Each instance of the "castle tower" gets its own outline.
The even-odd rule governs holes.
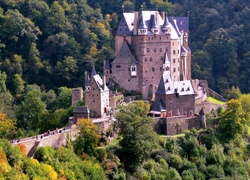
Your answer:
[[[72,106],[76,106],[76,104],[80,101],[82,101],[83,97],[83,92],[82,88],[73,88],[72,91]]]
[[[89,108],[91,117],[98,118],[96,117],[101,117],[105,116],[109,107],[109,90],[106,85],[105,80],[106,82],[106,78],[104,75],[104,79],[101,78],[99,74],[97,74],[94,65],[91,72],[90,81],[88,81],[88,76],[86,72],[85,79],[86,79],[85,86],[85,106]]]

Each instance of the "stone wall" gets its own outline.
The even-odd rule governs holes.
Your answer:
[[[33,156],[36,149],[38,147],[50,146],[54,148],[57,148],[61,146],[65,146],[67,142],[68,138],[70,140],[75,140],[76,136],[78,133],[79,132],[77,127],[74,125],[70,127],[68,127],[62,128],[54,131],[50,131],[50,135],[49,133],[39,134],[39,135],[27,138],[24,138],[19,140],[15,140],[12,144],[14,146],[18,145],[19,144],[23,144],[26,148],[26,155],[29,155],[27,156],[31,157]]]
[[[171,116],[173,117],[161,118],[155,118],[155,122],[153,127],[156,132],[160,134],[171,135],[182,133],[186,130],[190,130],[193,128],[200,129],[201,127],[201,121],[199,117],[197,116],[190,117],[182,116]]]

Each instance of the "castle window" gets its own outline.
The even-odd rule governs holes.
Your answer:
[[[154,61],[153,60],[151,56],[150,58],[150,62]]]
[[[130,82],[130,79],[128,79],[128,82]]]
[[[92,101],[95,102],[95,100]]]
[[[155,70],[154,66],[153,68],[152,66],[152,72],[156,71]]]
[[[165,51],[168,52],[168,48],[166,47]]]
[[[179,51],[178,49],[178,53],[179,55]]]
[[[161,40],[161,37],[158,38]]]
[[[147,62],[147,57],[145,57],[144,61]]]
[[[150,51],[150,49],[148,47],[147,50],[148,54]]]
[[[160,52],[162,52],[162,48],[160,48]]]
[[[121,65],[116,65],[116,68],[121,68]]]
[[[136,71],[136,69],[133,65],[132,70],[132,71]]]
[[[176,72],[176,68],[175,69],[174,67],[173,72]]]
[[[173,63],[175,63],[175,59],[173,59]]]
[[[156,52],[156,48],[154,48],[154,52]]]
[[[173,54],[175,54],[175,50],[173,50]]]
[[[165,60],[164,59],[162,55],[161,57],[161,61]]]
[[[128,71],[130,71],[130,68],[128,68]]]
[[[160,71],[162,71],[162,67],[160,67]]]
[[[148,40],[150,40],[150,37],[148,37]]]

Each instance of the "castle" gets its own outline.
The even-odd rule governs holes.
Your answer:
[[[163,126],[165,130],[160,132],[168,134],[173,134],[194,127],[198,129],[205,126],[205,115],[203,109],[197,107],[195,102],[202,102],[206,98],[207,86],[205,81],[205,85],[199,80],[191,80],[191,51],[188,45],[188,31],[189,21],[188,17],[166,17],[165,13],[160,13],[157,11],[140,11],[142,12],[123,13],[115,37],[115,59],[111,62],[105,61],[103,79],[96,72],[94,66],[90,75],[85,72],[85,109],[76,108],[74,113],[76,117],[80,116],[89,117],[89,113],[91,118],[104,117],[110,115],[110,103],[109,105],[110,95],[109,90],[106,84],[117,83],[121,87],[129,91],[136,91],[141,93],[143,99],[150,100],[152,106],[150,113],[155,119],[157,125],[161,124],[165,124],[158,127],[158,133]],[[74,89],[72,104],[75,103],[76,99],[81,97],[80,90]],[[178,123],[179,131],[175,130]]]
[[[164,71],[169,71],[171,76],[172,81],[191,80],[191,52],[188,43],[188,31],[189,21],[188,17],[166,17],[165,13],[158,14],[160,13],[157,11],[140,11],[142,12],[124,13],[120,21],[115,37],[115,59],[110,64],[106,62],[104,73],[108,82],[113,81],[119,84],[123,89],[136,91],[142,93],[143,99],[147,99],[149,100],[153,98],[158,87],[158,84]]]

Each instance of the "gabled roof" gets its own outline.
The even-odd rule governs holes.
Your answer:
[[[76,106],[73,111],[73,113],[82,113],[89,114],[90,112],[89,108],[85,106]]]
[[[134,19],[133,15],[134,17],[133,13],[123,13],[123,15],[120,21],[116,32],[116,36],[130,36],[133,29],[133,23]]]
[[[173,18],[168,18],[169,23],[174,24],[176,24],[176,29],[177,27],[179,31],[181,31],[188,32],[189,30],[189,17],[171,17]],[[176,20],[176,23],[174,23],[174,20]]]
[[[157,94],[166,94],[168,92],[172,92],[173,88],[174,90],[172,80],[170,74],[168,73],[163,73],[163,74],[158,85],[158,87],[156,93]]]
[[[103,80],[101,78],[99,74],[97,74],[93,76],[93,78],[99,89],[99,90],[103,91],[107,91],[108,89],[109,88],[105,85],[107,84],[103,84]]]
[[[195,94],[192,84],[190,80],[182,81],[172,81],[170,74],[164,72],[159,83],[158,88],[156,92],[156,94],[165,94],[163,95],[172,94],[176,94],[176,93],[180,95],[191,95]]]
[[[130,46],[126,39],[123,42],[123,43],[117,55],[114,60],[111,64],[116,64],[114,63],[121,64],[137,64],[138,62],[132,53],[131,48],[130,50]]]

